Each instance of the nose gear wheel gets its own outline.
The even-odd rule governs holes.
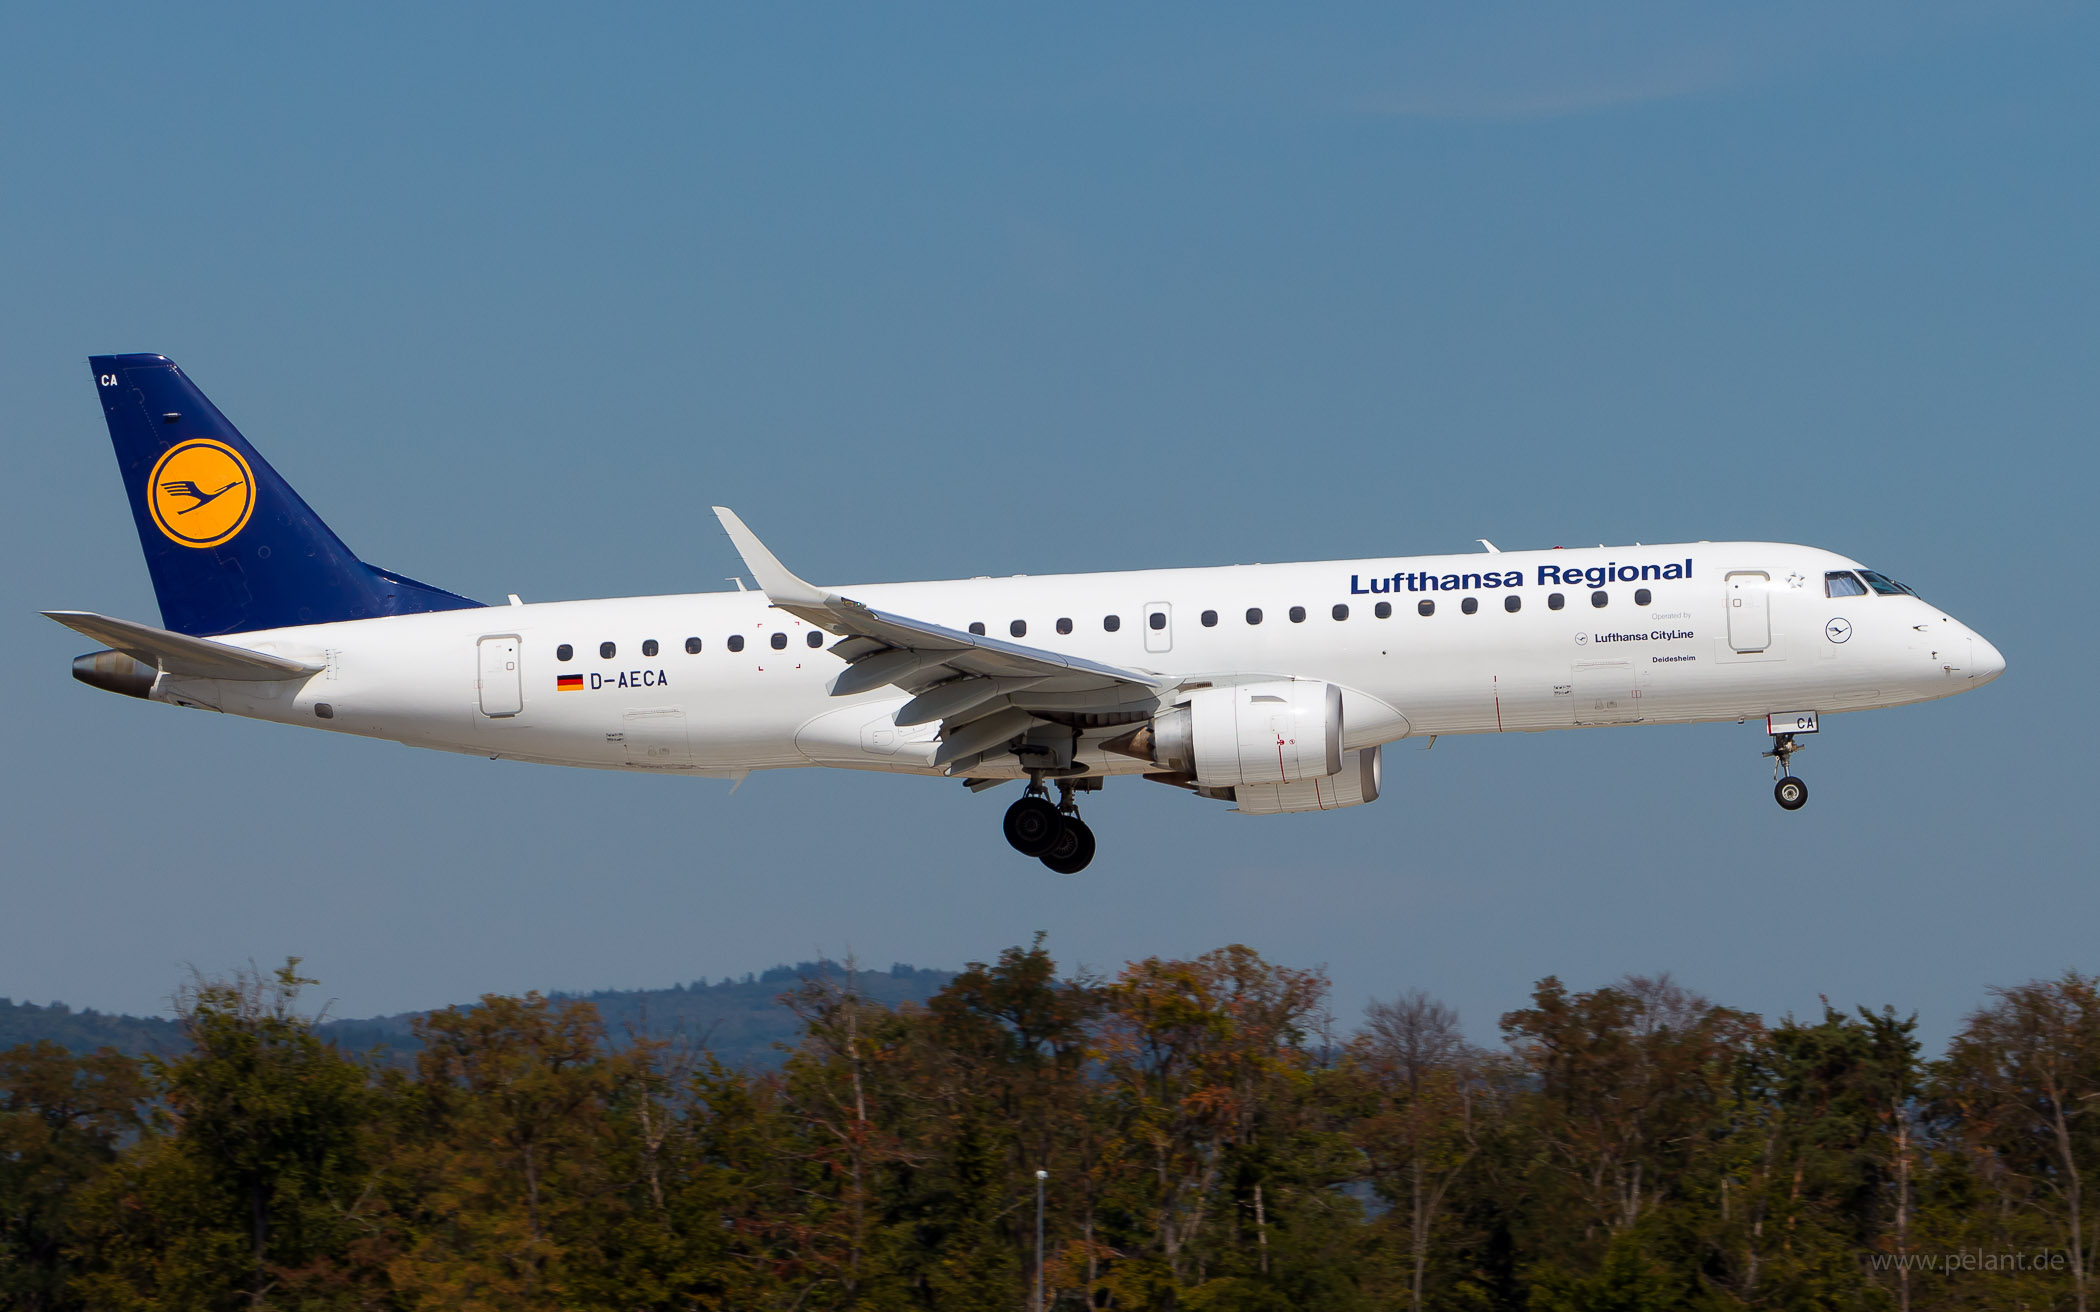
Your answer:
[[[1790,757],[1803,746],[1790,732],[1772,735],[1773,748],[1762,755],[1775,760],[1774,798],[1782,808],[1791,811],[1802,809],[1808,799],[1808,787],[1804,781],[1792,775],[1790,771]]]

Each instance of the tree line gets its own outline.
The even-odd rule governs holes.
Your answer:
[[[1768,1023],[1658,979],[1632,977],[1586,992],[1542,979],[1491,1050],[1466,1042],[1453,1011],[1421,993],[1373,1003],[1353,1034],[1337,1033],[1324,977],[1232,945],[1191,960],[1142,959],[1109,976],[1062,975],[1040,939],[959,974],[923,1004],[878,1002],[847,972],[803,980],[789,994],[800,1037],[777,1070],[734,1069],[695,1044],[607,1027],[588,1000],[492,996],[419,1019],[412,1067],[342,1049],[301,1009],[298,964],[189,986],[177,1010],[188,1046],[176,1056],[77,1055],[46,1041],[0,1051],[0,1305],[18,1309],[1026,1309],[1081,1309],[1523,1309],[1529,1312],[1750,1308],[2090,1308],[2100,1213],[2083,1189],[2100,1171],[2100,981],[2076,974],[1995,990],[1936,1060],[1922,1056],[1912,1017],[1864,1009]]]

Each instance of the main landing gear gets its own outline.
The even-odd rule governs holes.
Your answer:
[[[1096,853],[1096,840],[1089,826],[1079,817],[1074,800],[1074,787],[1069,780],[1058,780],[1060,799],[1051,803],[1041,779],[1032,777],[1026,794],[1009,808],[1004,818],[1004,833],[1009,844],[1022,855],[1040,859],[1046,867],[1059,874],[1077,874],[1089,864]]]
[[[1790,757],[1804,745],[1797,743],[1793,733],[1772,734],[1773,748],[1762,755],[1775,759],[1775,799],[1782,808],[1791,811],[1801,809],[1809,799],[1806,782],[1790,774]]]

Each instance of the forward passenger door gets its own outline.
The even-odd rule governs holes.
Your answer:
[[[1726,600],[1729,646],[1737,653],[1763,652],[1771,646],[1771,628],[1768,601],[1770,577],[1763,571],[1736,571],[1726,575]]]

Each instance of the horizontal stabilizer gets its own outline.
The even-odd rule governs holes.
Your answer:
[[[242,681],[266,681],[302,678],[325,669],[325,665],[300,662],[90,612],[52,611],[42,613],[55,621],[168,674],[177,676]]]

